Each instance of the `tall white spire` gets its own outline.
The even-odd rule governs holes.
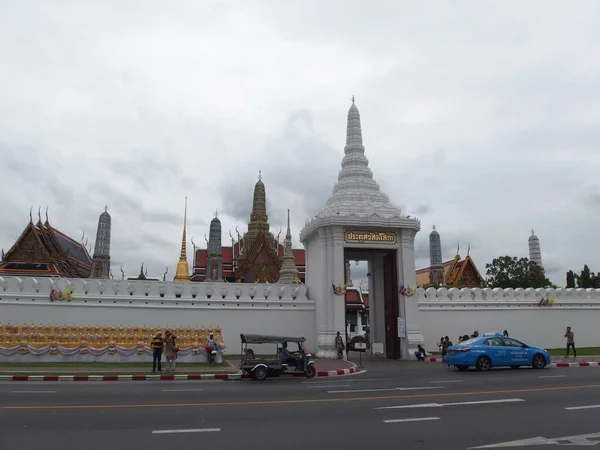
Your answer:
[[[528,240],[529,248],[529,259],[534,262],[543,269],[542,259],[541,254],[541,248],[539,238],[535,234],[535,232],[532,228],[531,235]]]
[[[290,221],[290,211],[288,208],[287,229],[286,236],[284,242],[284,252],[282,265],[279,274],[279,278],[276,284],[291,284],[297,281],[299,272],[295,264],[292,248],[292,239]]]
[[[311,221],[307,223],[301,232],[301,241],[321,225],[363,225],[366,219],[375,225],[402,228],[409,228],[420,229],[420,224],[418,220],[406,217],[399,208],[391,203],[388,196],[380,190],[379,184],[374,180],[372,172],[369,167],[369,162],[365,155],[365,149],[363,142],[360,114],[353,97],[347,118],[346,144],[337,183],[334,186],[332,194],[322,211]]]

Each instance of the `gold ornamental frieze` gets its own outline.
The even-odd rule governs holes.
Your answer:
[[[397,232],[385,231],[380,232],[368,231],[364,231],[344,230],[344,241],[348,244],[372,244],[395,245],[397,244],[398,240]]]

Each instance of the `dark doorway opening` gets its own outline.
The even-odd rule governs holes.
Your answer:
[[[401,355],[401,350],[400,339],[398,336],[398,317],[400,316],[398,291],[399,289],[398,280],[397,249],[390,250],[384,249],[375,249],[345,248],[345,260],[362,260],[369,259],[369,254],[372,254],[374,258],[383,256],[383,292],[378,292],[377,296],[383,296],[384,319],[385,334],[385,356],[390,359],[400,359]],[[376,299],[369,297],[369,310]],[[369,277],[377,275],[375,274],[369,274]],[[371,317],[371,311],[368,312]]]

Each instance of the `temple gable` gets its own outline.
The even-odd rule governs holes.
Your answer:
[[[5,256],[3,262],[26,262],[30,263],[37,262],[50,262],[52,258],[40,240],[35,229],[33,224],[30,224]]]
[[[239,259],[238,270],[236,274],[237,278],[246,282],[276,283],[280,268],[280,262],[273,247],[275,240],[271,234],[259,233],[254,240],[249,249],[245,250],[243,257]]]

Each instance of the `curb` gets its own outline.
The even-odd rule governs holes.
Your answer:
[[[600,361],[592,361],[590,362],[566,362],[550,363],[547,367],[565,368],[566,367],[581,367],[600,366]],[[442,358],[430,357],[432,358],[426,358],[425,362],[438,363],[443,363]]]
[[[0,382],[5,381],[49,381],[54,382],[75,381],[81,381],[85,382],[94,381],[204,381],[209,380],[238,381],[244,379],[249,379],[249,376],[240,374],[179,374],[143,375],[62,375],[58,376],[54,375],[6,375],[0,376]],[[341,369],[317,372],[316,377],[327,377],[344,376],[357,373],[359,368],[355,365],[347,369]],[[302,374],[297,374],[293,377],[304,378]]]

